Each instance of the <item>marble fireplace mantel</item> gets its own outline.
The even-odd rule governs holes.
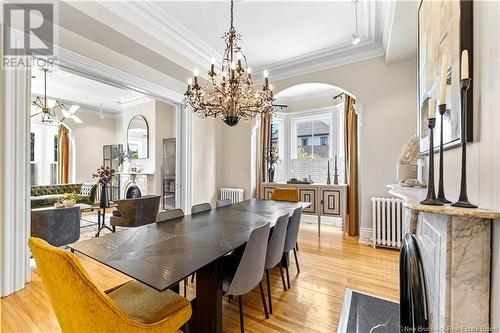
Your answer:
[[[491,231],[493,220],[500,217],[500,212],[484,209],[470,209],[458,208],[447,205],[443,206],[433,206],[423,205],[419,202],[426,197],[427,190],[404,187],[397,185],[389,185],[389,193],[404,200],[403,233],[411,232],[416,235],[422,259],[426,281],[430,328],[432,332],[447,332],[455,329],[459,331],[471,329],[485,329],[489,328],[490,306]],[[451,202],[455,198],[448,198]]]

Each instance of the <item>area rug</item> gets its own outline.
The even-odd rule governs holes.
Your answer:
[[[88,227],[89,226],[93,225],[97,225],[98,222],[98,218],[97,214],[91,214],[87,215],[83,215],[81,218],[80,223],[80,228]],[[106,224],[109,224],[110,220],[110,216],[106,216],[105,218]]]
[[[98,229],[96,224],[93,225],[88,226],[84,227],[81,227],[80,232],[80,237],[79,241],[95,238]],[[100,236],[106,235],[111,233],[112,232],[105,228],[100,232]],[[119,232],[124,230],[128,228],[116,227],[116,232]]]

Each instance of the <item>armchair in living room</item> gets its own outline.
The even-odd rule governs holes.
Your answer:
[[[110,219],[110,223],[113,227],[117,226],[124,227],[136,227],[156,222],[156,219],[159,209],[161,195],[149,195],[138,198],[126,199],[115,201],[117,207],[117,211],[114,211]]]

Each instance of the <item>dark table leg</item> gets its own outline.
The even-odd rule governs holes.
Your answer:
[[[189,323],[190,333],[218,333],[222,332],[222,276],[218,266],[217,261],[208,265],[196,272],[196,305]]]

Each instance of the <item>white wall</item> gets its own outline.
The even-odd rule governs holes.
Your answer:
[[[80,124],[75,123],[71,120],[64,121],[71,130],[71,135],[73,136],[75,145],[75,165],[76,169],[75,182],[80,183],[86,181],[92,181],[92,176],[98,167],[102,165],[103,159],[103,152],[102,148],[104,145],[121,143],[122,123],[122,118],[108,118],[100,119],[98,114],[93,112],[92,113],[82,108],[78,112],[78,117],[84,122]]]
[[[500,35],[500,2],[475,1],[473,10],[474,14],[474,63],[473,67],[474,101],[475,142],[468,144],[467,150],[468,166],[468,192],[470,201],[486,208],[500,210],[500,113],[498,109],[500,104],[500,51],[499,47]],[[496,328],[500,327],[500,220],[493,222],[493,242],[491,307],[491,325]],[[448,195],[458,197],[460,185],[460,167],[461,149],[453,149],[444,152],[445,164],[445,188]]]

